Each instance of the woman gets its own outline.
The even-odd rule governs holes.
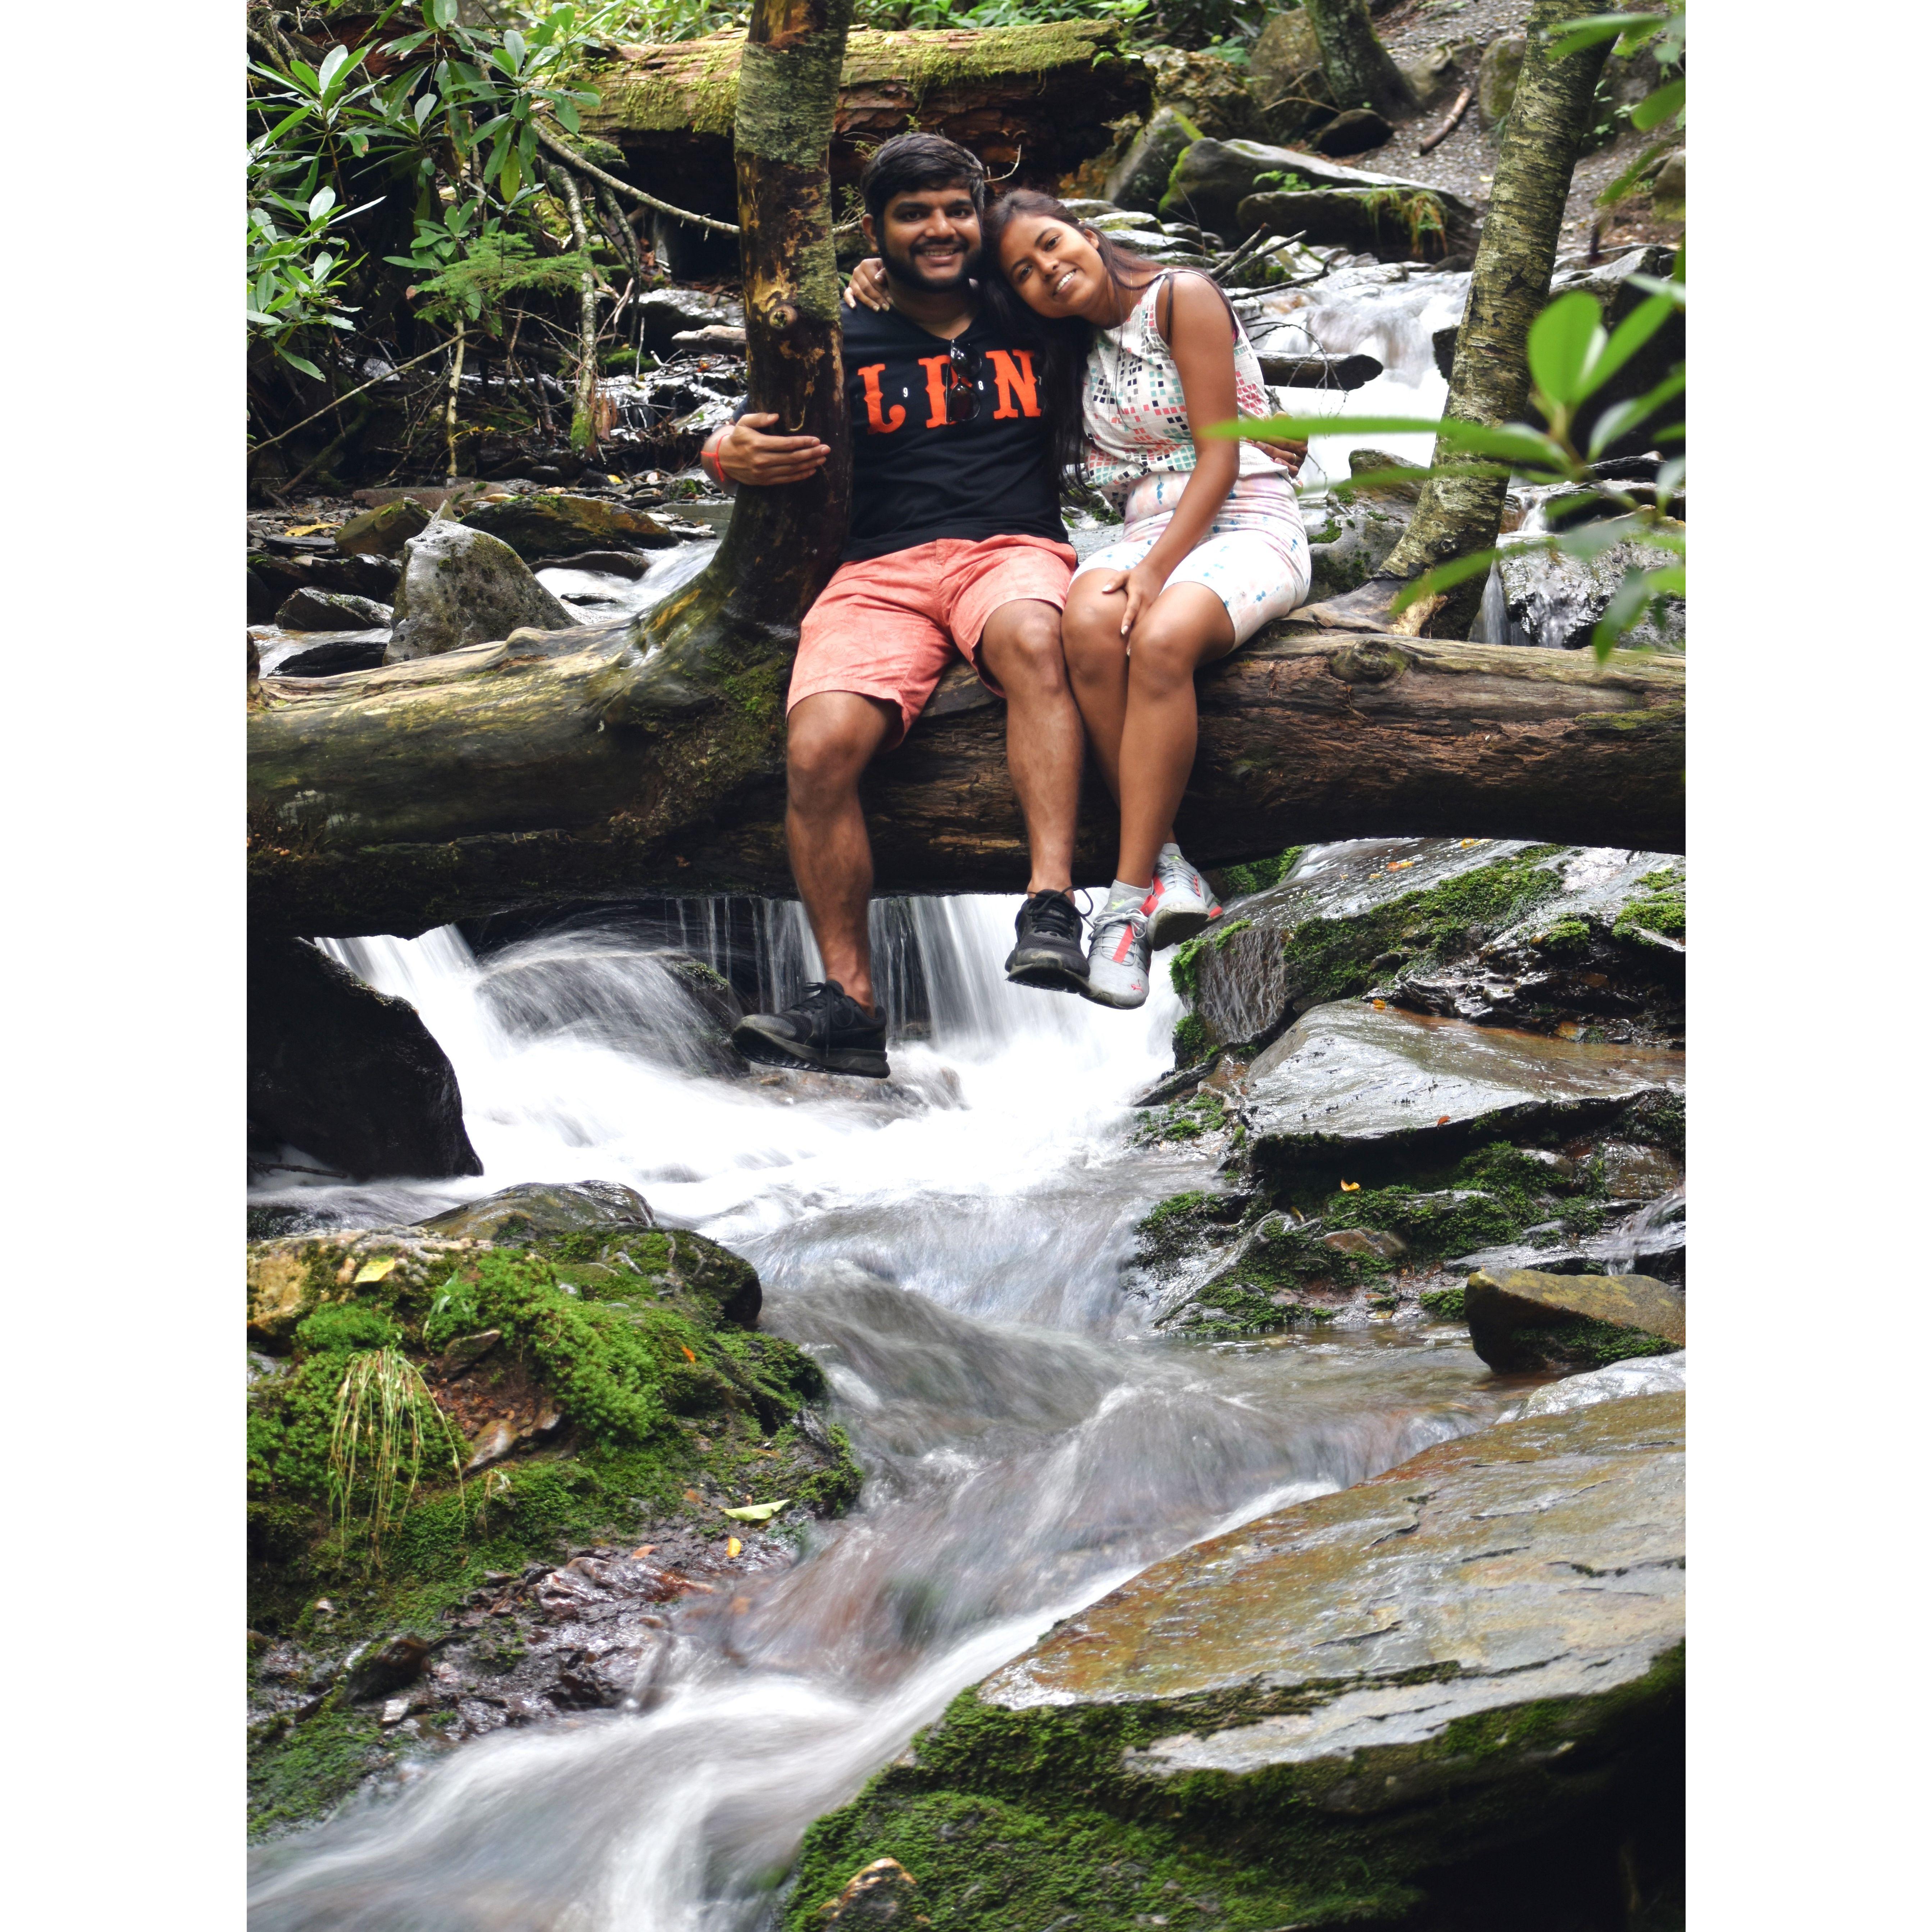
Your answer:
[[[1173,839],[1172,825],[1197,746],[1195,673],[1301,602],[1310,585],[1309,550],[1294,488],[1277,462],[1252,442],[1198,436],[1205,425],[1272,413],[1258,359],[1220,290],[1204,274],[1166,271],[1121,248],[1046,194],[1018,190],[992,206],[983,224],[987,298],[1010,328],[1031,321],[1041,356],[1041,387],[1064,466],[1077,468],[1124,516],[1122,538],[1086,559],[1076,573],[1064,611],[1062,639],[1074,693],[1121,820],[1116,879],[1093,924],[1087,996],[1112,1007],[1136,1008],[1147,999],[1150,952],[1194,935],[1220,910]],[[872,299],[862,274],[854,290]]]

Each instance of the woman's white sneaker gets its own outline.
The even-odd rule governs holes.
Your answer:
[[[1148,994],[1150,962],[1147,902],[1120,905],[1110,903],[1094,916],[1084,996],[1096,1003],[1116,1009],[1132,1009],[1144,1005]]]
[[[1199,873],[1178,850],[1162,852],[1157,860],[1153,887],[1146,903],[1149,917],[1148,943],[1150,952],[1161,950],[1193,938],[1222,911]]]

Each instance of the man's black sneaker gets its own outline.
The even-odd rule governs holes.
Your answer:
[[[1033,987],[1079,993],[1086,986],[1089,970],[1081,914],[1067,893],[1047,890],[1028,898],[1016,918],[1016,944],[1004,964],[1008,981]]]
[[[884,1078],[890,1075],[883,1017],[872,1017],[834,980],[809,984],[803,996],[778,1014],[750,1014],[739,1022],[731,1034],[732,1042],[750,1060],[784,1067],[808,1067],[829,1072]]]

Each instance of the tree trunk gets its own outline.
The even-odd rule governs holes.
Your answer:
[[[1338,107],[1368,106],[1389,116],[1412,110],[1417,105],[1413,88],[1375,34],[1365,0],[1304,0],[1304,10],[1314,30],[1328,88]]]
[[[1493,194],[1475,255],[1466,314],[1458,334],[1444,415],[1491,426],[1523,418],[1528,401],[1528,330],[1546,302],[1571,179],[1610,43],[1604,42],[1552,62],[1544,35],[1600,8],[1599,0],[1534,0],[1526,28],[1528,49],[1496,165]],[[1437,479],[1424,484],[1415,516],[1382,570],[1383,578],[1410,578],[1436,565],[1495,544],[1508,488],[1504,479]],[[1425,620],[1432,634],[1466,636],[1481,599],[1480,579],[1452,591]],[[1435,462],[1452,460],[1454,453],[1438,442]]]
[[[650,730],[600,726],[595,697],[610,678],[644,679],[623,628],[558,634],[562,656],[494,644],[330,680],[262,679],[250,700],[251,915],[263,930],[302,934],[412,933],[461,917],[563,901],[790,890],[783,832],[784,779],[775,744],[776,673],[725,673],[718,701],[660,713]],[[1201,748],[1179,820],[1189,856],[1210,866],[1269,856],[1295,842],[1371,836],[1496,836],[1682,850],[1684,666],[1672,658],[1621,652],[1600,668],[1589,653],[1320,634],[1284,623],[1202,675]],[[1026,877],[1025,832],[1005,769],[1003,709],[962,667],[946,679],[906,745],[868,774],[866,796],[880,892],[1017,891]],[[669,622],[658,662],[711,664],[692,638],[755,636],[755,622],[713,595],[707,620]],[[1091,788],[1083,810],[1078,875],[1108,877],[1115,824],[1106,801]],[[703,668],[658,674],[660,694],[714,674]]]
[[[579,346],[569,446],[580,454],[593,452],[597,442],[596,396],[598,374],[596,274],[587,266],[579,276]],[[576,177],[566,168],[552,166],[547,172],[556,192],[565,204],[575,248],[588,261],[590,238]]]

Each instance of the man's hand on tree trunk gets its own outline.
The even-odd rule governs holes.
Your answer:
[[[753,412],[739,419],[709,439],[704,449],[705,466],[729,483],[772,486],[805,481],[820,470],[830,453],[828,446],[811,435],[773,435],[766,432],[781,419],[775,412]]]

